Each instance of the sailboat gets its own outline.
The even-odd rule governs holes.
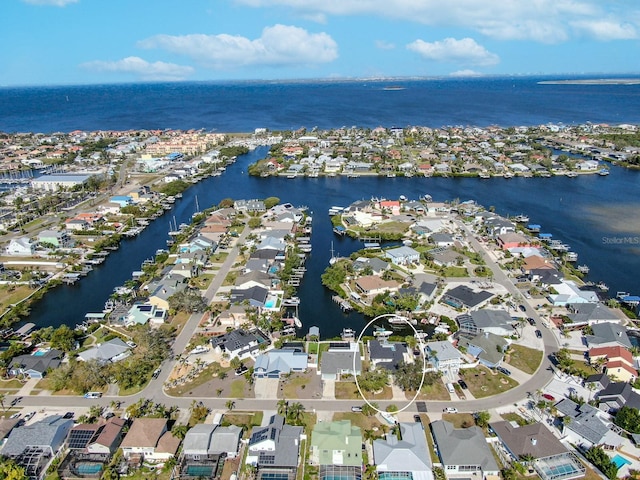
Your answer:
[[[329,262],[330,266],[331,265],[335,264],[339,259],[340,261],[340,257],[335,256],[333,245],[333,240],[331,243],[331,248],[330,253],[331,251],[331,256]]]
[[[198,197],[196,196],[195,198],[196,210],[192,215],[192,219],[201,214],[199,205],[198,201]]]

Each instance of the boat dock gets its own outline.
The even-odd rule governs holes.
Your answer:
[[[344,299],[338,295],[334,295],[333,297],[332,295],[332,300],[339,305],[342,311],[345,312],[353,310],[353,307],[348,300]]]

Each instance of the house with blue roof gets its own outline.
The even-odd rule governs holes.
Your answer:
[[[304,372],[307,367],[308,357],[306,353],[295,349],[276,349],[260,354],[256,359],[254,367],[254,378],[279,378],[292,372]]]
[[[132,197],[128,196],[111,196],[109,200],[110,203],[114,203],[118,205],[121,208],[132,204],[134,202],[133,201]]]

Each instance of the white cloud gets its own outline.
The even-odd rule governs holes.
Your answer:
[[[628,23],[620,23],[616,21],[608,20],[584,20],[580,21],[571,22],[571,25],[578,31],[583,33],[588,37],[592,37],[602,41],[615,40],[638,39],[638,30],[632,25]]]
[[[482,73],[472,70],[468,69],[464,69],[464,70],[455,71],[450,73],[451,78],[452,77],[475,77],[482,76]]]
[[[336,42],[327,33],[310,33],[302,28],[278,24],[264,29],[260,38],[252,40],[245,37],[226,34],[209,35],[201,34],[193,34],[180,36],[164,35],[157,35],[138,42],[141,48],[160,48],[175,53],[187,56],[213,68],[222,69],[255,65],[277,66],[286,65],[307,65],[331,62],[338,57]]]
[[[52,6],[63,7],[69,4],[75,3],[79,0],[21,0],[25,3],[36,5],[43,5]]]
[[[254,7],[272,8],[277,5],[287,7],[301,14],[319,14],[337,16],[370,15],[411,21],[431,26],[444,27],[459,27],[471,29],[489,37],[506,40],[533,40],[544,43],[554,43],[567,40],[572,34],[590,35],[597,40],[607,38],[598,26],[583,27],[577,32],[573,27],[574,23],[586,22],[586,25],[608,17],[617,38],[628,38],[630,30],[640,28],[640,20],[636,20],[635,28],[628,24],[630,18],[640,18],[640,3],[635,0],[618,0],[612,3],[599,0],[460,0],[445,2],[439,0],[236,0],[236,3]]]
[[[395,44],[380,40],[376,40],[375,44],[378,49],[385,50],[392,50],[396,48]]]
[[[85,63],[80,66],[92,71],[118,73],[124,73],[133,74],[142,80],[152,80],[175,81],[184,79],[194,72],[193,68],[189,66],[183,66],[159,61],[151,63],[139,57],[132,56],[116,61],[94,61]]]
[[[429,43],[419,39],[407,45],[408,49],[417,53],[424,58],[430,60],[468,65],[488,66],[495,65],[500,61],[499,57],[495,54],[490,52],[470,38],[464,38],[459,40],[452,38],[447,38],[443,40]]]

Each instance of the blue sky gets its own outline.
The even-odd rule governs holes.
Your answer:
[[[601,74],[640,73],[640,1],[634,0],[182,0],[2,0],[2,46],[0,53],[0,85],[42,85],[108,83],[142,81],[337,78],[355,78],[464,75]]]

